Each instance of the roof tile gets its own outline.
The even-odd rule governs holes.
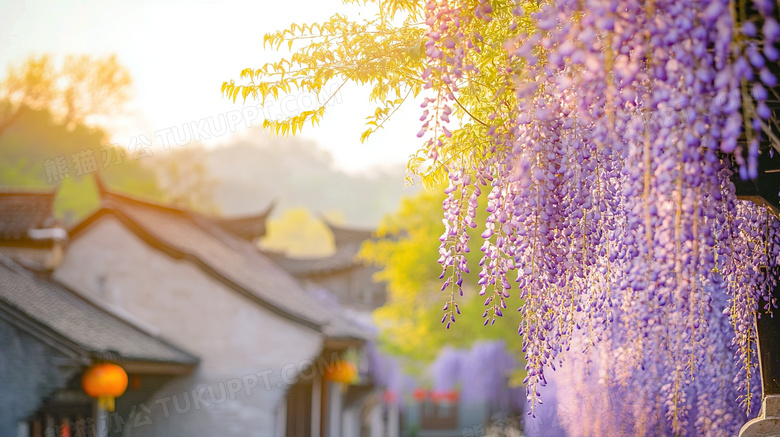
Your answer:
[[[53,213],[53,204],[55,196],[55,191],[38,192],[34,191],[18,191],[0,187],[0,240],[21,240],[28,239],[28,230],[49,227],[54,224]]]
[[[199,359],[153,336],[97,307],[61,286],[36,276],[20,267],[4,256],[0,255],[0,301],[10,305],[30,318],[56,332],[93,354],[118,354],[120,359],[191,365],[196,365]]]

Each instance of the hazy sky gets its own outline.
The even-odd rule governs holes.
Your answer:
[[[243,68],[260,66],[263,61],[278,59],[279,54],[262,48],[262,37],[264,33],[298,23],[323,21],[337,11],[356,18],[361,11],[354,7],[346,7],[336,0],[237,1],[151,0],[0,0],[0,67],[19,62],[32,53],[119,55],[119,61],[128,67],[134,80],[134,99],[128,107],[130,116],[124,124],[115,126],[114,142],[128,146],[134,137],[144,134],[153,142],[153,147],[162,149],[166,137],[173,148],[172,132],[165,129],[177,127],[183,145],[194,138],[193,134],[186,135],[182,125],[207,119],[219,126],[220,117],[227,122],[232,119],[235,132],[217,136],[208,141],[212,144],[228,142],[231,135],[248,135],[247,125],[259,125],[262,118],[251,109],[245,109],[243,113],[229,111],[241,110],[242,104],[233,104],[219,94],[223,80],[236,79]],[[412,101],[386,125],[386,129],[364,144],[359,143],[365,116],[374,111],[367,103],[367,91],[354,87],[342,91],[328,111],[321,127],[304,129],[303,136],[314,140],[333,153],[337,167],[356,173],[375,164],[402,163],[418,148],[419,106]],[[291,95],[284,102],[285,112],[311,104],[307,96]],[[280,115],[282,104],[263,108],[267,115]]]

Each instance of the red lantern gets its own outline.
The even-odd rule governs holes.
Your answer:
[[[421,402],[425,400],[427,398],[427,394],[426,390],[418,388],[413,391],[413,396],[416,401]]]
[[[457,391],[451,390],[453,391],[441,391],[433,392],[432,396],[431,396],[434,401],[438,402],[442,401],[453,402],[458,401],[459,395]]]
[[[391,403],[395,401],[395,394],[394,392],[390,390],[386,390],[384,393],[384,401],[387,403]]]
[[[109,411],[114,411],[115,407],[115,398],[124,394],[128,384],[128,377],[126,372],[119,365],[108,363],[95,364],[84,372],[82,379],[82,385],[84,390],[89,396],[97,398],[99,407]]]
[[[357,381],[358,377],[357,368],[354,363],[341,360],[337,360],[332,364],[331,368],[326,368],[324,378],[329,381],[338,382],[345,384],[351,384]]]

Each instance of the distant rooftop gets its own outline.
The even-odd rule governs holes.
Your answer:
[[[374,238],[374,230],[354,228],[335,225],[325,220],[326,224],[334,237],[336,248],[335,253],[329,256],[312,258],[291,258],[279,253],[267,253],[280,265],[292,275],[301,278],[323,275],[363,266],[356,258],[361,246],[364,241]]]
[[[0,187],[0,241],[13,241],[32,240],[30,230],[48,228],[54,226],[56,222],[53,216],[53,206],[56,193],[56,189],[50,190],[40,190],[5,187]]]
[[[360,244],[364,241],[372,238],[374,234],[374,230],[370,229],[362,229],[336,225],[325,220],[326,224],[334,236],[334,240],[337,247],[344,245],[355,244]]]
[[[220,227],[234,235],[251,242],[265,235],[267,231],[267,219],[275,205],[271,203],[266,210],[257,214],[236,217],[218,218],[212,220]]]

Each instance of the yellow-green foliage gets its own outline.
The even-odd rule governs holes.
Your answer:
[[[362,141],[381,128],[400,106],[421,95],[429,95],[433,92],[446,92],[448,87],[434,71],[433,90],[423,90],[422,72],[429,67],[425,54],[426,30],[423,11],[424,1],[367,0],[346,2],[361,4],[372,18],[356,22],[337,14],[325,23],[293,24],[287,29],[268,34],[264,38],[264,46],[276,49],[285,48],[292,53],[277,62],[270,62],[255,68],[247,68],[241,71],[239,83],[231,80],[222,84],[222,93],[236,102],[237,98],[265,101],[270,98],[277,99],[283,94],[298,91],[315,93],[320,98],[318,107],[278,121],[265,119],[264,126],[281,135],[296,134],[308,123],[315,125],[322,121],[328,101],[335,94],[324,94],[335,82],[340,88],[349,82],[372,85],[370,100],[377,105],[373,113],[367,116],[367,130],[360,135]],[[485,120],[491,117],[500,120],[509,120],[515,107],[515,85],[513,74],[521,70],[523,65],[513,65],[513,72],[505,69],[507,54],[503,47],[504,42],[531,30],[530,19],[521,17],[515,27],[511,24],[517,19],[510,13],[517,3],[513,0],[493,1],[493,21],[474,20],[464,11],[463,34],[481,36],[473,39],[477,48],[466,52],[467,61],[479,68],[474,72],[465,71],[457,93],[453,124],[459,127],[452,138],[441,137],[445,147],[440,162],[431,166],[423,150],[409,162],[410,169],[422,176],[425,183],[431,186],[443,181],[442,163],[457,161],[467,164],[472,152],[490,153],[486,138]],[[477,0],[464,0],[459,5],[466,11],[471,11],[478,4]],[[523,5],[527,12],[534,11],[536,5]]]
[[[284,44],[290,51],[296,41],[305,43],[287,58],[255,68],[244,69],[241,73],[242,83],[226,82],[222,85],[222,92],[235,101],[239,96],[243,99],[252,98],[264,102],[269,98],[278,99],[281,94],[299,90],[321,96],[319,108],[309,111],[305,111],[281,121],[264,120],[264,126],[279,134],[298,133],[306,123],[317,124],[323,117],[327,103],[334,94],[323,96],[324,87],[332,81],[340,83],[338,90],[347,82],[373,85],[370,100],[378,105],[374,114],[368,117],[369,130],[363,133],[363,140],[382,126],[385,120],[411,95],[416,96],[421,90],[422,82],[419,76],[423,62],[423,28],[412,20],[418,14],[412,13],[399,25],[394,25],[386,14],[378,14],[375,19],[356,23],[337,13],[326,23],[306,25],[292,24],[288,29],[265,35],[264,46],[278,49]],[[399,11],[394,7],[409,7],[415,9],[415,4],[399,2],[382,2],[382,7],[390,7],[390,11]]]
[[[261,240],[262,247],[267,250],[280,251],[291,257],[319,257],[331,255],[335,252],[335,246],[332,235],[325,223],[313,216],[306,208],[299,207],[285,210],[280,217],[268,220],[268,235]]]
[[[132,80],[128,71],[118,60],[115,55],[100,57],[85,55],[68,55],[60,62],[52,55],[44,54],[37,56],[33,54],[20,63],[9,67],[6,75],[0,82],[0,135],[9,122],[13,122],[21,109],[47,110],[53,114],[57,122],[72,128],[74,123],[85,122],[88,117],[113,115],[118,112],[130,96]]]

